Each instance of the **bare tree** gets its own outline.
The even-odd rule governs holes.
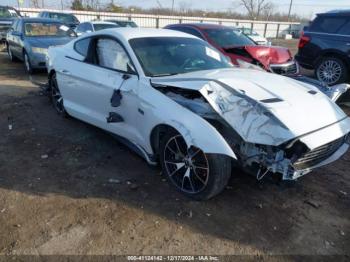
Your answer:
[[[181,2],[180,1],[178,5],[179,7],[179,12],[182,13],[189,13],[191,10],[191,6],[192,6],[190,2],[182,1]]]
[[[267,13],[271,14],[271,12],[266,12],[268,11],[272,9],[273,9],[273,3],[268,0],[236,0],[235,3],[236,3],[241,6],[242,6],[247,10],[249,18],[254,19],[259,19],[264,14],[262,13]]]
[[[35,8],[39,8],[39,0],[31,0],[30,2],[32,7],[33,6]]]

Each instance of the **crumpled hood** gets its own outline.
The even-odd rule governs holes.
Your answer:
[[[289,50],[289,49],[282,47],[258,46],[260,45],[250,45],[252,46],[234,47],[224,48],[228,55],[233,51],[234,54],[234,49],[243,49],[247,51],[251,57],[258,61],[262,64],[268,69],[270,64],[280,64],[285,63],[292,60],[293,59]]]
[[[246,141],[259,144],[279,145],[297,137],[305,135],[342,121],[346,121],[340,133],[347,134],[350,130],[350,120],[341,109],[325,95],[316,88],[289,78],[261,71],[235,68],[237,69],[230,69],[212,70],[183,74],[171,77],[152,78],[151,83],[188,89],[198,90],[206,99],[217,113],[223,117],[241,136]]]
[[[29,37],[25,40],[32,46],[43,48],[47,48],[51,46],[54,46],[63,45],[69,42],[75,38],[65,37],[47,37],[43,38],[39,37]]]

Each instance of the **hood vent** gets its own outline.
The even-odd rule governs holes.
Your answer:
[[[267,103],[272,103],[283,102],[283,100],[279,98],[268,98],[270,99],[266,99],[260,100],[260,102]]]

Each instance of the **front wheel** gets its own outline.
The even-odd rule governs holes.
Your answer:
[[[34,72],[34,71],[31,64],[29,57],[26,51],[24,51],[23,56],[25,68],[28,74],[33,74]]]
[[[329,85],[333,85],[346,82],[348,78],[348,71],[346,66],[344,62],[341,60],[335,57],[323,57],[317,64],[315,70],[315,75],[318,80],[325,83]]]
[[[220,193],[226,186],[231,175],[231,160],[228,156],[213,154],[206,154],[201,149],[192,147],[190,149],[181,135],[174,131],[171,131],[163,137],[161,143],[160,162],[161,160],[162,171],[171,185],[175,186],[176,189],[186,195],[196,200],[206,200]]]

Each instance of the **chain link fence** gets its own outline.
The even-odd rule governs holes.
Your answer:
[[[227,26],[231,26],[239,28],[248,28],[257,32],[258,34],[268,38],[283,38],[286,34],[290,34],[295,37],[299,37],[299,33],[302,28],[300,23],[290,22],[257,21],[251,20],[222,19],[218,18],[197,17],[163,16],[145,14],[123,13],[99,12],[63,10],[63,11],[51,9],[21,8],[20,11],[24,16],[35,17],[42,11],[51,11],[69,13],[73,14],[82,22],[94,20],[105,20],[109,19],[122,20],[131,20],[138,24],[140,27],[151,28],[161,28],[169,24],[186,23],[206,23],[221,24]]]

